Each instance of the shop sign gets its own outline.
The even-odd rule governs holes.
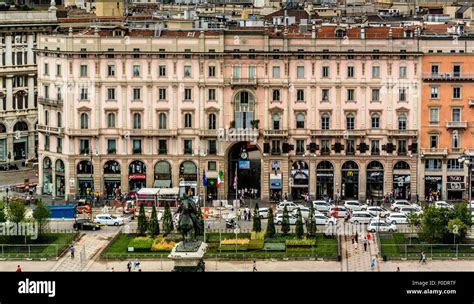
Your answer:
[[[447,185],[447,189],[450,190],[456,190],[460,191],[465,190],[464,177],[462,176],[448,176],[447,179],[448,180]]]
[[[142,179],[146,179],[146,175],[144,174],[129,174],[129,179],[131,180]]]
[[[425,176],[425,181],[441,181],[442,179],[442,177],[440,176]]]

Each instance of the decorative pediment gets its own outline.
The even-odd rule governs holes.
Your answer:
[[[84,106],[83,106],[79,108],[78,107],[77,111],[84,112],[90,112],[91,110],[91,108]]]
[[[213,106],[209,106],[205,108],[205,111],[208,112],[219,112],[220,110],[221,109]]]
[[[284,109],[281,107],[275,105],[271,107],[267,110],[271,113],[280,113],[284,112]]]
[[[401,108],[397,108],[396,111],[398,113],[403,112],[407,112],[411,111],[409,109],[404,107],[399,107]]]

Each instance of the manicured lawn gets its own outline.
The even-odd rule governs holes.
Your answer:
[[[414,237],[410,239],[406,234],[399,233],[395,233],[391,235],[382,234],[380,239],[382,256],[386,256],[389,259],[400,259],[404,258],[411,259],[418,259],[423,250],[428,258],[474,258],[474,244],[465,244],[457,245],[451,244],[437,245],[433,245],[422,243],[419,239]]]
[[[229,239],[235,239],[235,234],[231,233],[211,233],[206,235],[208,249],[205,257],[209,258],[232,259],[244,259],[289,258],[316,258],[337,259],[337,240],[334,238],[330,238],[323,235],[319,234],[309,240],[314,240],[314,245],[307,247],[293,247],[289,250],[285,246],[285,241],[295,239],[295,235],[291,235],[284,236],[277,234],[274,238],[262,240],[258,242],[251,240],[248,246],[236,245],[226,245],[220,246],[220,240]],[[104,259],[130,259],[139,258],[143,259],[150,258],[167,258],[169,252],[129,252],[127,251],[130,244],[135,237],[135,235],[120,234],[104,251],[101,256]],[[263,249],[263,244],[281,244],[284,246],[278,246],[284,250],[272,251]],[[237,239],[250,239],[250,234],[248,233],[237,234]]]
[[[0,257],[5,258],[54,258],[59,256],[72,242],[78,235],[77,233],[50,233],[42,235],[42,237],[35,240],[28,240],[25,245],[23,238],[14,239],[10,238],[3,238],[0,247]]]

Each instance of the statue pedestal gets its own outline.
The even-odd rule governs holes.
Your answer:
[[[185,243],[183,242],[178,243],[172,250],[172,251],[168,257],[174,261],[174,267],[173,271],[180,272],[201,272],[205,271],[205,265],[204,267],[203,257],[207,249],[207,244],[203,242],[199,241],[189,241]]]

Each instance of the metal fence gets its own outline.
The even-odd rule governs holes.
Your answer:
[[[470,259],[474,258],[474,244],[381,244],[379,243],[381,255],[384,260],[395,259],[411,259],[415,260],[420,258],[422,251],[428,259]]]
[[[0,258],[7,259],[46,259],[55,258],[59,257],[60,253],[59,251],[60,249],[58,244],[9,244],[0,244]]]

